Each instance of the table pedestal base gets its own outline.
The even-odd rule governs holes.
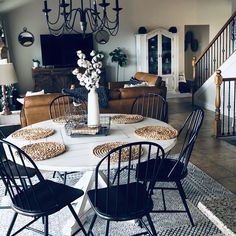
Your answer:
[[[87,192],[92,189],[94,188],[95,172],[93,171],[88,171],[83,174],[83,175],[79,180],[73,187],[78,188],[84,191],[84,195],[76,201],[72,203],[77,205],[74,208],[82,223],[85,223],[86,221],[87,212],[89,211],[91,207],[88,200]],[[64,226],[62,231],[63,235],[72,235],[77,231],[79,230],[79,227],[77,223],[73,217],[71,217],[66,223]],[[105,177],[103,173],[99,171],[99,175],[98,182],[100,188],[105,187],[107,186],[107,182]]]

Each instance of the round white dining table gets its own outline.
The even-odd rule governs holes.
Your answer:
[[[98,163],[102,159],[93,155],[93,149],[97,146],[109,142],[126,142],[147,141],[151,141],[157,143],[162,146],[165,152],[167,152],[175,146],[176,142],[176,138],[165,140],[148,140],[137,136],[134,131],[139,128],[146,126],[151,126],[156,125],[169,127],[168,124],[158,120],[149,118],[145,118],[140,122],[129,124],[113,124],[111,121],[110,129],[108,135],[83,135],[74,137],[67,135],[64,125],[56,123],[51,120],[44,121],[23,128],[21,129],[34,128],[52,128],[56,131],[54,134],[46,138],[35,140],[29,140],[14,138],[10,135],[5,139],[21,148],[28,144],[43,142],[57,142],[66,146],[66,151],[63,153],[53,158],[41,161],[34,161],[40,170],[68,172],[75,171],[79,171],[83,173],[82,177],[77,182],[74,187],[84,190],[84,195],[76,201],[75,211],[82,221],[86,218],[86,214],[90,207],[86,193],[94,187],[94,171]],[[78,226],[74,218],[70,218],[65,224],[63,228],[63,235],[71,235],[78,230]],[[106,180],[101,172],[99,183],[101,187],[106,186]],[[103,114],[100,116],[112,116],[118,114]]]

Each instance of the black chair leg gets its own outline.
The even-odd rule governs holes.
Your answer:
[[[150,214],[147,214],[146,216],[151,229],[153,236],[157,236],[157,232],[156,231],[152,220],[150,216]]]
[[[27,187],[26,179],[24,178],[22,178],[22,184],[24,188],[28,188]]]
[[[94,225],[97,218],[97,216],[98,215],[94,214],[93,218],[88,231],[88,235],[91,235],[89,234],[93,235],[92,230]]]
[[[18,213],[14,213],[11,223],[9,227],[6,235],[9,236],[10,236],[12,230],[15,223],[16,219],[18,215]]]
[[[189,209],[186,201],[186,196],[184,192],[184,190],[180,181],[177,181],[176,184],[181,197],[183,203],[185,208],[190,221],[192,226],[194,227],[194,223]]]
[[[161,189],[162,198],[163,202],[164,211],[166,211],[167,210],[166,205],[164,191],[164,189]]]
[[[67,172],[64,172],[64,179],[63,184],[66,184],[67,176]]]
[[[4,195],[6,196],[7,194],[7,187],[5,187]]]
[[[87,236],[87,234],[78,216],[74,210],[71,204],[68,205],[68,206],[72,214],[79,225],[81,229],[85,236]]]
[[[44,230],[44,236],[48,236],[48,216],[44,216],[43,218]]]
[[[111,221],[107,220],[106,231],[105,236],[108,236],[109,234],[109,228],[110,222]]]

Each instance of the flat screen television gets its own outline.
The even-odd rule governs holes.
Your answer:
[[[70,67],[77,66],[77,62],[78,58],[76,52],[76,51],[81,50],[85,53],[86,59],[90,60],[91,58],[90,53],[93,49],[93,34],[86,34],[84,37],[83,34],[66,34],[59,36],[55,36],[47,34],[42,34],[44,35],[40,35],[41,47],[42,59],[42,63],[44,66],[63,67]]]

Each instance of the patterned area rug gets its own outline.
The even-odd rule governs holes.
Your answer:
[[[183,186],[185,190],[188,200],[188,205],[192,214],[195,225],[196,226],[192,227],[186,214],[184,213],[152,213],[151,216],[154,222],[155,227],[159,236],[206,236],[210,235],[215,236],[223,236],[219,229],[212,223],[198,210],[197,206],[198,202],[208,199],[212,200],[224,198],[229,198],[233,196],[233,194],[227,190],[221,185],[207,175],[195,166],[191,164],[189,166],[189,173],[187,177],[183,182]],[[110,227],[110,235],[115,236],[142,235],[146,235],[145,230],[133,223],[127,222],[111,222]],[[62,235],[62,227],[64,223],[70,215],[70,211],[66,208],[49,217],[49,224],[50,234],[58,236]],[[1,209],[0,220],[0,235],[5,235],[14,212],[10,209]],[[183,209],[181,200],[176,192],[177,191],[168,191],[166,195],[167,205],[170,209]],[[100,236],[105,234],[105,221],[98,218],[95,224],[93,232],[95,236]],[[158,191],[156,191],[153,197],[155,204],[155,208],[162,209],[161,197]],[[13,231],[30,220],[27,217],[19,216],[13,230]],[[73,174],[68,176],[68,184],[73,185],[79,177],[79,174]],[[37,233],[27,230],[25,230],[19,235],[30,236],[38,235]],[[38,221],[31,226],[38,229],[42,229],[41,219]],[[86,230],[88,229],[93,213],[91,210],[88,217],[88,221],[85,225]],[[0,181],[0,196],[3,196],[4,190],[3,184]],[[52,173],[44,173],[46,178],[52,178]],[[83,235],[80,231],[77,235]],[[59,179],[55,179],[56,181],[60,181]]]

